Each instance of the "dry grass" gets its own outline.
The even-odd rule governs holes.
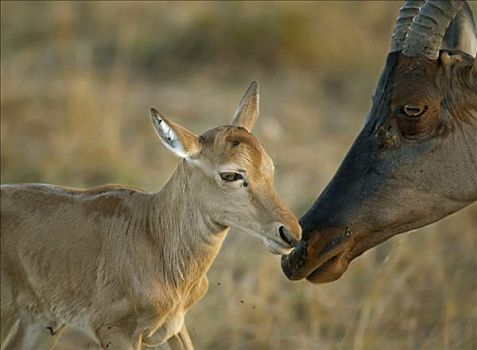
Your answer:
[[[226,3],[90,2],[21,3],[1,1],[1,182],[47,182],[75,186],[92,186],[107,182],[120,182],[154,191],[162,187],[177,163],[155,137],[148,119],[148,107],[154,106],[197,133],[228,122],[243,91],[252,78],[260,80],[262,89],[261,115],[255,132],[277,164],[276,189],[298,216],[303,213],[327,183],[360,128],[389,45],[390,32],[400,4],[380,2],[254,3]],[[211,289],[203,301],[191,309],[186,322],[198,349],[477,349],[477,209],[476,204],[436,224],[396,238],[359,257],[340,280],[326,285],[287,281],[280,269],[278,260],[255,240],[238,232],[231,232],[209,275]],[[64,340],[60,349],[74,349]]]

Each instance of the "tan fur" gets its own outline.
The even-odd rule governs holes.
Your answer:
[[[44,337],[56,338],[64,324],[88,329],[95,335],[103,349],[139,349],[143,346],[156,346],[168,340],[173,349],[189,349],[193,347],[184,324],[186,310],[206,293],[208,284],[206,274],[218,252],[229,226],[240,228],[263,238],[281,241],[277,229],[282,224],[298,240],[302,234],[297,220],[278,199],[272,187],[273,164],[256,139],[244,129],[234,126],[225,126],[208,131],[200,139],[201,152],[192,159],[183,159],[165,187],[157,193],[147,193],[136,189],[113,185],[84,190],[34,184],[3,185],[1,189],[1,294],[2,348],[15,349],[19,346],[34,349],[46,340],[40,340],[34,345],[25,345],[25,329],[33,326],[44,330]],[[223,183],[216,171],[226,163],[245,170],[249,186]],[[13,326],[21,329],[13,335],[8,333]],[[282,241],[283,250],[290,248]]]

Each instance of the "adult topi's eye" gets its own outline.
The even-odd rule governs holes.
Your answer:
[[[221,179],[228,182],[231,182],[243,179],[243,177],[241,174],[233,172],[221,172],[220,175]]]
[[[423,114],[427,109],[427,107],[425,106],[417,106],[409,105],[405,105],[402,107],[402,111],[406,116],[411,117],[417,117]]]

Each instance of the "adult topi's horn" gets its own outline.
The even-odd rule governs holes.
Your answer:
[[[423,0],[407,0],[401,8],[392,34],[391,47],[391,52],[401,51],[406,37],[406,34],[412,22],[412,20],[419,12],[420,7],[426,2]]]
[[[415,16],[407,32],[403,47],[402,53],[409,57],[426,57],[432,60],[436,60],[439,54],[439,50],[441,45],[442,39],[450,23],[465,2],[458,0],[434,1],[429,0],[419,9],[419,14]]]

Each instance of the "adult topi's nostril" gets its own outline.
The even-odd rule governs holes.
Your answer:
[[[280,226],[279,229],[279,234],[282,240],[284,241],[291,246],[293,246],[297,244],[298,242],[286,229],[284,226]]]

